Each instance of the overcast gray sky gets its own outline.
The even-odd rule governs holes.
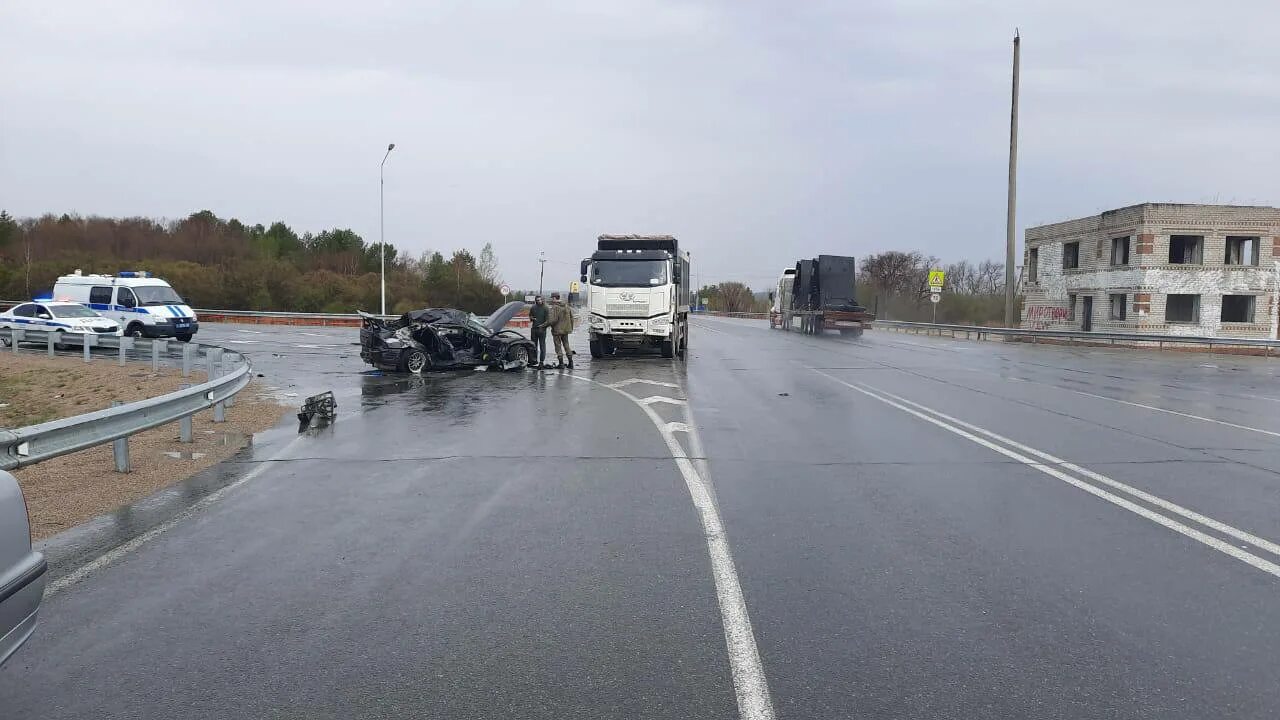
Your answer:
[[[0,5],[0,206],[21,217],[50,212],[178,217],[203,208],[250,223],[283,220],[300,231],[349,226],[371,241],[378,238],[378,165],[387,142],[398,143],[386,169],[387,240],[415,252],[494,243],[506,280],[515,287],[536,284],[538,251],[548,252],[548,273],[568,281],[600,232],[674,233],[690,248],[703,283],[738,278],[761,290],[793,259],[821,252],[860,255],[884,249],[919,249],[947,260],[1002,256],[1011,38],[1016,25],[1024,38],[1019,228],[1145,201],[1277,203],[1280,151],[1280,4],[1274,1],[1074,0],[1067,2],[679,2],[664,0],[557,2],[276,2],[269,0],[8,0]]]

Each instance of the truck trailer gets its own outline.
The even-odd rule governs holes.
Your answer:
[[[657,348],[665,358],[685,358],[688,340],[690,262],[689,253],[680,251],[677,239],[668,235],[599,235],[596,253],[581,262],[581,275],[589,326],[589,346],[593,359],[614,354],[618,348]]]
[[[774,293],[771,293],[770,328],[786,330],[798,330],[806,334],[822,334],[826,331],[837,331],[844,335],[859,336],[874,322],[874,315],[858,304],[855,295],[856,267],[855,258],[845,256],[821,255],[814,259],[803,259],[783,271]]]

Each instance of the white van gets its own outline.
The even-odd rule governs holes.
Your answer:
[[[143,271],[121,272],[114,276],[95,274],[84,275],[78,270],[73,274],[60,277],[56,280],[52,294],[54,300],[80,303],[119,323],[125,335],[137,337],[174,337],[181,341],[190,341],[198,329],[197,316],[168,283]]]

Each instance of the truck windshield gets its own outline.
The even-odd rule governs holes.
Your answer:
[[[137,297],[139,304],[144,306],[150,305],[183,304],[183,299],[169,286],[144,286],[132,288]]]
[[[641,286],[646,287],[667,284],[667,262],[660,260],[606,260],[593,262],[591,280],[592,285],[617,287],[624,286]]]

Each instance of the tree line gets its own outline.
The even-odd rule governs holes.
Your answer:
[[[915,251],[898,251],[894,250],[865,256],[860,260],[858,296],[860,303],[873,310],[880,319],[929,320],[933,314],[929,297],[928,273],[932,269],[941,269],[947,272],[941,300],[936,309],[938,322],[991,325],[1002,323],[1004,315],[1005,268],[1003,263],[985,259],[975,264],[964,260],[942,266],[938,258]]]
[[[876,313],[879,318],[907,320],[929,320],[933,312],[929,298],[928,272],[932,269],[943,269],[946,273],[943,298],[937,309],[938,322],[985,324],[1001,323],[1004,315],[1004,264],[990,260],[974,263],[964,260],[944,265],[935,257],[915,251],[892,250],[865,256],[859,260],[856,294],[859,303]],[[729,312],[765,312],[770,304],[764,294],[754,293],[750,287],[740,282],[723,282],[703,287],[698,294],[708,300],[708,310]]]
[[[381,244],[367,242],[351,229],[337,228],[300,235],[283,222],[248,225],[237,219],[222,219],[206,209],[174,222],[137,217],[127,218],[83,217],[67,214],[18,219],[0,210],[0,299],[24,299],[51,288],[55,278],[80,268],[83,272],[113,274],[121,270],[146,270],[166,280],[195,308],[327,312],[378,311],[380,304]],[[484,314],[502,304],[498,264],[491,245],[486,244],[477,256],[465,248],[448,255],[432,251],[413,258],[390,244],[385,249],[388,312],[398,313],[427,306],[448,306]]]

